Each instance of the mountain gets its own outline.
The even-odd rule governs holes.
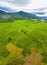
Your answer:
[[[29,13],[22,11],[17,12],[13,12],[9,13],[11,12],[6,12],[2,10],[0,10],[0,21],[11,21],[11,22],[15,20],[17,20],[28,19],[28,20],[31,19],[38,19],[40,18],[35,15],[31,13]]]
[[[4,11],[0,10],[0,15],[5,15],[3,16],[9,15],[7,16],[11,15],[12,17],[12,15],[17,18],[24,18],[29,19],[34,18],[32,19],[37,18],[38,18],[36,15],[29,13],[22,11],[9,13]]]
[[[42,19],[47,20],[47,16],[41,16]]]
[[[45,16],[46,14],[46,12],[33,12],[33,14],[42,19],[47,20],[47,16]]]
[[[10,16],[10,14],[2,10],[0,10],[0,17],[5,18],[9,16]]]
[[[15,14],[23,18],[32,19],[33,18],[34,19],[39,18],[37,16],[31,13],[29,13],[22,11],[20,11]]]
[[[2,10],[1,10],[0,9],[0,14],[4,14],[5,16],[6,12]]]

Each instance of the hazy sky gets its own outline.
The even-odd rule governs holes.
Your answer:
[[[22,10],[28,12],[45,12],[45,15],[43,16],[47,16],[47,0],[0,0],[0,7],[4,7],[9,9],[12,10],[16,11],[19,10],[17,11]]]

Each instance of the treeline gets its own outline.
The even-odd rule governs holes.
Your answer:
[[[19,17],[15,16],[11,15],[13,16],[9,16],[1,17],[0,15],[0,22],[12,22],[16,20],[30,20],[31,18],[30,19],[27,17],[21,17],[17,16]]]
[[[4,17],[6,18],[0,17],[0,22],[12,22],[16,19],[15,18],[11,16],[9,17]]]

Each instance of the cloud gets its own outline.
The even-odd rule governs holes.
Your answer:
[[[23,0],[18,0],[20,1],[16,0],[0,0],[0,6],[5,7],[11,9],[13,9],[15,12],[15,10],[19,11],[27,8],[29,4],[29,2],[32,0],[25,0],[27,1]]]
[[[12,8],[19,9],[19,10],[28,9],[31,11],[30,9],[40,9],[41,10],[41,8],[47,8],[47,0],[0,0],[0,5],[2,5],[2,6],[7,6],[8,7],[8,6]],[[4,3],[2,4],[2,3]],[[4,4],[4,5],[3,5]]]
[[[0,6],[0,10],[7,12],[17,12],[17,10],[14,10],[7,7],[4,7]]]
[[[43,10],[39,10],[35,12],[36,15],[42,17],[43,15],[43,17],[47,16],[47,8],[42,9],[44,8],[41,9]]]
[[[40,14],[42,15],[36,14],[36,15],[40,17],[47,17],[47,13],[43,14],[45,15]]]
[[[22,6],[20,7],[28,5],[30,2],[30,0],[0,0],[2,1],[12,3],[18,6]]]
[[[46,13],[47,13],[47,0],[0,0],[0,7],[8,8],[10,11],[14,10],[13,11],[20,11],[21,9],[22,11],[30,12],[30,13],[38,12],[38,13],[41,13],[42,12],[42,14],[40,14],[41,15],[43,14],[43,15],[45,15],[45,16],[47,15]],[[39,14],[36,14],[39,15]],[[43,13],[44,13],[44,14]]]
[[[15,2],[17,6],[27,6],[25,5],[29,4],[30,0],[16,0]]]
[[[15,5],[11,3],[9,3],[5,1],[0,1],[0,7],[9,8],[9,9],[16,10]]]

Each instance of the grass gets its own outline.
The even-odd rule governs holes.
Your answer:
[[[2,62],[1,59],[3,60],[10,57],[7,57],[10,55],[11,56],[9,52],[6,48],[6,45],[10,42],[15,45],[17,45],[17,47],[19,47],[23,49],[22,55],[23,53],[23,55],[30,54],[30,48],[37,48],[39,53],[42,55],[42,62],[43,62],[47,63],[47,23],[43,22],[35,22],[31,20],[17,20],[13,22],[4,23],[0,23],[0,56],[1,60],[0,58],[0,64]]]

